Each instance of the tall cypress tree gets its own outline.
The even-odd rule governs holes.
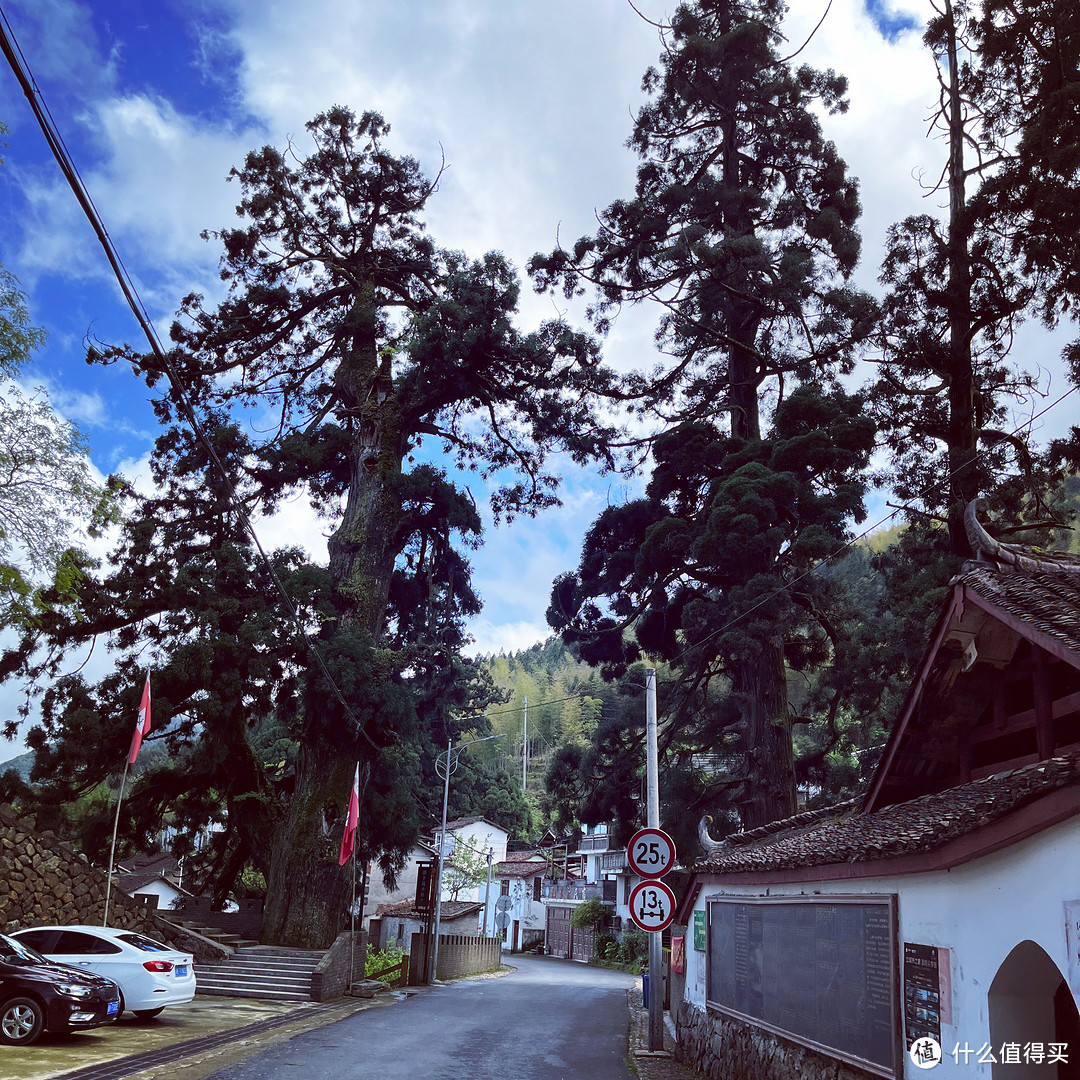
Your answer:
[[[530,263],[538,286],[592,294],[595,325],[604,330],[623,303],[659,304],[658,365],[627,378],[623,397],[645,422],[661,421],[645,439],[657,465],[645,500],[607,511],[589,533],[579,571],[557,584],[551,612],[552,623],[578,641],[582,654],[617,671],[640,650],[667,660],[681,676],[680,706],[668,705],[676,725],[713,711],[701,742],[737,741],[742,768],[724,784],[749,827],[793,811],[794,783],[785,662],[813,662],[827,653],[827,598],[821,584],[800,573],[843,540],[846,522],[862,514],[862,475],[872,442],[872,426],[859,416],[861,402],[838,389],[837,378],[851,369],[853,345],[868,335],[876,313],[871,300],[846,284],[859,256],[857,189],[836,149],[823,135],[815,110],[843,111],[846,81],[834,73],[793,66],[781,56],[783,4],[772,0],[701,0],[678,7],[666,36],[660,69],[649,69],[642,85],[651,98],[637,116],[630,142],[640,159],[634,195],[603,210],[597,234]],[[731,691],[717,714],[710,690],[728,679]]]
[[[415,161],[387,150],[389,128],[380,115],[333,107],[307,125],[313,150],[262,148],[231,174],[240,189],[237,226],[218,232],[227,297],[215,308],[190,295],[173,330],[169,387],[156,406],[166,424],[177,421],[179,392],[208,424],[247,431],[229,460],[237,491],[250,513],[278,510],[287,498],[306,496],[329,524],[328,567],[315,596],[301,612],[337,690],[307,652],[296,651],[273,681],[273,714],[298,747],[286,794],[257,837],[268,874],[263,939],[292,945],[325,946],[333,940],[347,912],[349,872],[339,866],[334,842],[357,761],[362,769],[361,847],[364,854],[399,852],[428,821],[419,787],[432,778],[431,751],[479,725],[474,714],[492,699],[492,687],[460,653],[466,641],[462,620],[479,609],[462,549],[478,542],[482,521],[462,478],[474,472],[490,487],[496,520],[557,503],[557,479],[544,465],[551,450],[610,464],[611,430],[597,418],[592,395],[608,384],[595,339],[554,320],[527,334],[514,326],[519,287],[514,270],[498,252],[476,260],[438,247],[427,233],[421,215],[437,184]],[[205,567],[191,566],[209,594],[190,598],[218,630],[225,624],[216,607],[233,595]],[[237,602],[228,618],[243,642],[258,647],[264,621]],[[120,349],[108,356],[128,358],[156,387],[166,373],[160,359]],[[246,684],[238,667],[222,684],[243,704]],[[226,691],[204,682],[200,693],[218,698]],[[250,799],[259,799],[259,776],[247,785]],[[213,561],[228,554],[223,544],[212,544]],[[252,565],[246,551],[236,568]],[[170,556],[181,566],[183,547]]]
[[[1013,433],[1009,407],[1030,405],[1038,391],[1036,374],[1017,365],[1009,356],[1017,325],[1033,311],[1038,277],[1015,256],[1016,218],[993,210],[986,195],[1014,154],[1013,134],[993,118],[1001,103],[992,93],[986,59],[977,50],[971,10],[965,0],[941,0],[926,30],[925,42],[937,66],[941,100],[930,124],[947,149],[938,187],[948,200],[944,216],[914,215],[891,227],[881,281],[887,286],[882,327],[882,365],[871,395],[893,458],[889,479],[899,497],[948,522],[949,548],[958,557],[970,554],[963,524],[964,507],[979,495],[988,495],[1015,519],[1038,520],[1043,514],[1045,479],[1038,475],[1033,451],[1023,433]]]

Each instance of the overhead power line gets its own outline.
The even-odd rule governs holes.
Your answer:
[[[299,637],[331,688],[333,695],[353,722],[358,733],[376,750],[379,746],[360,723],[331,674],[323,657],[310,636],[292,599],[265,550],[225,467],[203,430],[185,389],[161,344],[136,288],[109,234],[38,87],[25,57],[15,38],[5,12],[0,6],[0,49],[20,84],[55,160],[96,235],[130,308],[145,336],[156,359],[167,376],[181,414],[222,479],[228,500],[251,539],[282,600]]]

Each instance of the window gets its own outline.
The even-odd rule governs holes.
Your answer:
[[[48,947],[54,938],[56,932],[48,930],[36,930],[19,933],[17,940],[40,952],[48,951]]]
[[[509,895],[510,888],[510,884],[509,879],[505,878],[501,880],[501,895]]]
[[[56,943],[51,950],[54,954],[63,955],[96,955],[121,953],[122,949],[111,942],[86,933],[71,931],[66,931],[61,933]]]
[[[542,880],[540,876],[538,876],[533,879],[533,894],[532,898],[535,903],[541,900],[541,886]]]
[[[134,934],[123,934],[118,936],[118,940],[125,942],[145,952],[165,952],[172,951],[171,947],[144,936],[132,933]]]

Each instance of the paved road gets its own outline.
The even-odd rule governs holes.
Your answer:
[[[391,1080],[628,1080],[626,990],[635,982],[631,976],[551,958],[512,957],[517,971],[505,977],[461,982],[418,994],[390,1008],[369,1010],[291,1041],[213,1074],[209,1080],[355,1080],[359,1075]]]

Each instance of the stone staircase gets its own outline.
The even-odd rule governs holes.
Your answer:
[[[311,1001],[311,976],[323,956],[323,952],[257,945],[244,945],[226,962],[211,964],[195,963],[197,994],[235,997],[256,998],[284,1001]]]

